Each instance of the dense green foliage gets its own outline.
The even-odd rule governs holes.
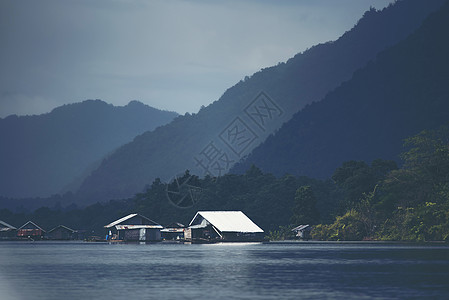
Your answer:
[[[295,196],[299,187],[304,186],[317,191],[313,204],[318,208],[325,208],[321,211],[322,219],[315,219],[314,223],[325,222],[333,218],[332,213],[335,209],[338,201],[335,197],[335,187],[331,181],[320,181],[304,177],[298,178],[288,175],[278,178],[270,174],[265,174],[253,165],[244,175],[236,175],[230,174],[218,178],[206,177],[201,179],[187,171],[178,180],[183,183],[187,178],[190,186],[194,186],[197,190],[194,201],[187,199],[188,203],[179,203],[166,191],[171,191],[174,184],[169,185],[157,179],[143,193],[139,193],[132,199],[120,201],[111,201],[105,204],[94,204],[83,209],[69,208],[63,210],[55,208],[41,208],[31,213],[12,213],[6,210],[0,211],[0,219],[18,227],[30,219],[39,224],[46,229],[62,224],[77,229],[99,232],[103,232],[103,226],[129,213],[138,212],[163,225],[177,222],[188,224],[198,210],[242,210],[257,224],[267,232],[276,229],[280,226],[289,226],[295,204]]]
[[[417,135],[407,139],[405,145],[410,148],[403,154],[404,164],[402,168],[388,172],[381,177],[370,192],[356,191],[351,187],[344,186],[347,195],[352,195],[351,205],[346,206],[347,211],[339,217],[331,225],[318,225],[313,232],[313,237],[317,239],[332,240],[359,240],[366,239],[416,241],[449,240],[449,127],[443,127],[436,131],[424,131]],[[354,179],[363,179],[364,173],[353,175]],[[341,170],[337,170],[335,174],[339,174]]]
[[[397,164],[393,161],[387,161],[379,159],[376,159],[369,165],[363,161],[348,161],[343,163],[342,166],[336,169],[332,177],[335,183],[343,190],[345,195],[343,200],[339,206],[339,211],[343,212],[354,207],[362,194],[367,193],[373,190],[379,180],[383,178],[389,171],[397,169]]]
[[[291,219],[291,223],[296,224],[317,224],[319,221],[319,212],[316,206],[317,201],[311,187],[309,186],[301,186],[296,192],[295,196],[295,200],[293,208],[293,214]]]
[[[187,224],[198,210],[242,210],[255,222],[264,229],[270,241],[294,238],[291,228],[301,224],[320,224],[313,227],[312,238],[320,240],[390,240],[413,241],[449,240],[449,127],[443,127],[437,131],[425,131],[406,140],[407,151],[403,153],[404,164],[399,170],[394,162],[377,159],[369,165],[363,162],[347,161],[334,171],[333,181],[322,181],[305,177],[298,178],[288,175],[278,178],[252,166],[242,175],[229,174],[218,178],[208,176],[201,178],[187,171],[177,179],[179,183],[188,183],[188,189],[175,182],[164,183],[158,178],[141,193],[130,199],[92,205],[82,209],[72,206],[64,209],[43,207],[31,213],[21,212],[13,213],[7,209],[0,210],[0,219],[18,227],[30,219],[48,230],[60,224],[86,231],[90,234],[101,236],[104,232],[103,226],[130,213],[138,212],[163,225],[175,222]],[[68,194],[60,198],[72,197]],[[173,195],[188,196],[178,198]]]

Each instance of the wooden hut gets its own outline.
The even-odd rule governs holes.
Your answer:
[[[134,241],[161,241],[161,230],[163,227],[150,219],[137,213],[133,213],[109,224],[104,226],[108,231],[107,236],[109,240]]]
[[[263,239],[264,231],[253,222],[241,211],[198,211],[185,231],[185,239],[197,242],[208,242],[231,241],[262,241]]]
[[[47,232],[47,237],[52,240],[74,240],[78,238],[77,233],[77,231],[63,225],[60,225],[56,227]]]
[[[17,236],[21,238],[39,239],[43,238],[45,234],[45,230],[44,230],[33,222],[32,221],[28,221],[28,222],[21,226],[17,231]]]
[[[7,223],[0,220],[0,240],[11,239],[15,238],[17,233],[17,228]]]

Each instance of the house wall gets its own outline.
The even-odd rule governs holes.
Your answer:
[[[9,239],[13,238],[17,236],[17,230],[13,229],[6,229],[6,230],[2,228],[4,230],[0,230],[0,239]]]
[[[211,240],[215,239],[220,238],[220,237],[210,225],[205,228],[201,228],[193,229],[189,228],[190,232],[191,232],[190,237],[190,239],[196,239]]]
[[[131,229],[119,230],[119,237],[123,237],[123,240],[128,241],[157,241],[161,240],[161,234],[160,229],[144,228],[140,228],[142,229]]]
[[[161,240],[161,234],[160,229],[144,229],[145,231],[145,236],[144,234],[145,240],[146,241],[157,241]]]
[[[184,231],[180,232],[174,232],[176,231],[171,232],[163,231],[165,232],[161,232],[161,237],[162,239],[171,240],[184,239],[185,233],[184,235]]]
[[[222,232],[223,240],[228,241],[263,241],[264,235],[263,233],[250,233],[230,232]]]
[[[20,237],[26,237],[30,236],[32,237],[43,236],[43,234],[42,230],[38,229],[19,229],[17,232],[17,236]]]
[[[125,230],[118,230],[124,232],[124,238],[122,238],[126,241],[138,241],[140,238],[140,229],[127,229]]]
[[[69,240],[74,239],[73,234],[72,232],[67,230],[61,229],[57,229],[48,234],[50,239],[61,240]]]
[[[186,240],[191,240],[192,238],[192,229],[188,228],[186,228],[184,232],[184,236]]]

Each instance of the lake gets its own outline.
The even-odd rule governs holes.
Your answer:
[[[283,243],[190,245],[186,244],[118,244],[75,242],[0,242],[0,300],[21,299],[396,299],[400,298],[449,299],[449,245],[422,245],[377,243],[301,242]]]

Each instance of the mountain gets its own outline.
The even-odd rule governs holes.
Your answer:
[[[2,143],[0,149],[0,196],[15,197],[48,196],[62,191],[78,177],[86,176],[86,169],[91,167],[106,155],[110,153],[118,147],[132,140],[135,136],[169,122],[178,115],[176,113],[158,110],[136,101],[132,101],[124,107],[116,107],[99,100],[88,100],[83,102],[61,106],[46,114],[29,116],[20,116],[12,115],[0,120],[0,139]]]
[[[443,1],[433,1],[410,0],[399,1],[381,11],[371,10],[366,12],[357,24],[336,41],[318,45],[292,58],[286,62],[260,71],[231,87],[218,100],[193,115],[180,116],[171,123],[152,132],[147,132],[137,137],[130,143],[123,146],[106,159],[102,163],[81,185],[78,196],[86,201],[95,201],[128,197],[140,191],[158,177],[166,181],[187,169],[198,175],[210,174],[214,176],[225,174],[235,162],[240,160],[308,103],[321,100],[327,93],[337,87],[343,82],[350,79],[354,71],[365,65],[381,51],[405,38],[420,26],[424,18],[442,5]]]
[[[322,178],[329,177],[342,162],[350,160],[358,160],[371,161],[377,158],[398,160],[399,154],[403,151],[402,140],[423,130],[436,128],[449,122],[449,0],[439,11],[431,14],[419,29],[405,40],[379,54],[376,60],[354,74],[353,78],[330,93],[322,101],[310,105],[299,112],[274,135],[267,139],[264,144],[255,149],[247,159],[234,167],[232,172],[243,173],[252,163],[264,170],[279,175],[287,173]]]

